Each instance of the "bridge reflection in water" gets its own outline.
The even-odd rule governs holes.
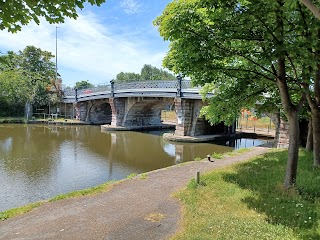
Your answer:
[[[214,152],[221,153],[232,150],[229,147],[206,143],[192,144],[170,143],[163,141],[162,137],[158,135],[135,132],[120,132],[102,133],[99,126],[66,126],[44,125],[0,125],[0,201],[0,211],[19,206],[32,202],[50,198],[60,194],[95,186],[104,182],[126,178],[130,173],[140,173],[166,167],[181,162],[190,161],[197,157],[203,157]]]

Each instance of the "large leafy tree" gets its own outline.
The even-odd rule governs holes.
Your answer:
[[[52,81],[55,76],[55,64],[50,60],[54,57],[50,52],[42,50],[33,46],[27,46],[24,50],[17,53],[10,51],[6,54],[1,56],[2,62],[0,66],[2,77],[3,91],[9,91],[12,86],[17,86],[14,84],[19,83],[19,87],[15,90],[18,93],[23,93],[24,97],[19,97],[19,94],[15,95],[23,102],[23,106],[27,102],[31,103],[35,106],[41,106],[53,103],[52,99],[58,100],[57,98],[53,98],[50,92]],[[12,104],[16,104],[18,101],[8,97],[9,95],[5,98]],[[10,85],[10,80],[12,81],[12,85]]]
[[[86,80],[81,80],[83,81],[76,82],[75,87],[80,90],[81,89],[90,88],[94,87],[94,85],[90,83],[90,82]]]
[[[159,80],[176,80],[175,76],[171,73],[162,69],[160,69],[149,64],[145,64],[142,68],[140,72],[140,75],[139,73],[127,72],[122,72],[118,74],[117,73],[116,80],[117,82],[121,82],[140,81]]]
[[[28,95],[26,94],[28,91],[28,85],[25,76],[22,71],[17,71],[14,69],[4,71],[0,71],[0,116],[23,115],[23,111],[25,104],[28,100]]]
[[[41,0],[36,1],[34,0],[26,0],[22,1],[18,0],[12,0],[8,1],[0,1],[0,30],[6,29],[10,32],[16,32],[20,30],[23,25],[27,25],[31,21],[35,21],[38,25],[40,22],[40,17],[44,17],[49,23],[63,23],[66,17],[76,19],[78,15],[77,14],[77,9],[83,9],[86,2],[90,3],[92,5],[97,5],[99,6],[106,1],[104,0],[68,0],[64,1],[58,0],[49,1]]]
[[[172,80],[176,79],[174,75],[164,70],[156,68],[151,65],[147,64],[145,64],[142,68],[140,73],[142,81],[143,80]]]
[[[120,73],[116,75],[116,81],[119,82],[138,81],[139,81],[141,77],[140,74],[135,73],[131,72],[120,72]]]
[[[231,0],[227,1],[219,0],[212,1],[194,0],[176,0],[168,5],[161,16],[156,19],[155,23],[159,28],[160,34],[167,40],[171,40],[170,49],[164,60],[164,65],[175,72],[181,72],[189,76],[198,84],[212,83],[226,89],[233,79],[239,88],[252,91],[260,91],[262,85],[272,85],[276,87],[285,113],[289,123],[289,150],[286,174],[284,184],[287,189],[295,184],[297,171],[299,140],[299,113],[305,101],[306,92],[311,89],[304,86],[311,86],[310,77],[315,65],[310,57],[311,53],[307,46],[315,47],[319,39],[313,34],[306,38],[305,33],[304,16],[311,13],[306,10],[302,9],[300,4],[294,4],[290,1],[280,0],[269,0],[265,1],[253,0]],[[317,21],[310,21],[307,27],[313,33],[319,26]],[[234,102],[230,101],[228,106],[233,107]]]

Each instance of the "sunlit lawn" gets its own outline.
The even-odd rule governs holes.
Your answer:
[[[215,171],[202,177],[202,182],[199,186],[193,180],[189,183],[188,187],[176,196],[182,201],[184,208],[182,231],[172,239],[211,239],[280,239],[320,239],[320,171],[312,169],[312,154],[300,150],[300,157],[297,189],[286,191],[281,186],[284,179],[287,151],[270,153],[245,163]]]

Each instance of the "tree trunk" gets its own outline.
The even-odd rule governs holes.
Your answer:
[[[314,162],[314,166],[316,167],[320,167],[320,116],[318,108],[316,109],[312,109],[312,118],[313,136],[313,148]]]
[[[280,136],[280,113],[278,110],[278,112],[273,114],[270,118],[275,126],[275,134],[273,146],[275,149],[278,145]]]
[[[308,125],[308,133],[307,137],[306,150],[308,151],[312,151],[313,149],[313,133],[312,120],[310,117]]]
[[[291,112],[287,114],[289,125],[289,144],[288,155],[288,159],[285,178],[284,185],[285,188],[288,189],[294,186],[296,182],[297,172],[298,163],[299,141],[299,121],[298,112],[296,111],[291,111]]]

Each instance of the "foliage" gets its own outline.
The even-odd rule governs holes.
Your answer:
[[[66,17],[76,19],[78,15],[76,11],[84,8],[84,3],[88,2],[92,5],[96,5],[100,6],[105,0],[87,0],[62,1],[58,0],[48,1],[41,0],[35,1],[29,0],[19,1],[15,0],[13,1],[2,1],[0,4],[0,20],[0,30],[6,29],[10,32],[15,32],[20,31],[22,26],[27,24],[32,21],[36,22],[38,25],[40,22],[40,18],[43,17],[50,23],[63,23]]]
[[[33,46],[27,46],[24,50],[17,53],[10,51],[0,57],[2,60],[0,64],[0,101],[2,104],[2,108],[1,115],[21,115],[25,114],[23,110],[26,102],[30,102],[35,106],[40,106],[52,104],[58,101],[57,93],[51,93],[49,92],[51,88],[53,80],[55,77],[55,64],[50,60],[54,57],[50,52],[42,50]],[[10,109],[19,109],[19,114],[14,114],[11,112],[4,109],[5,105]]]
[[[310,0],[300,0],[300,2],[306,6],[314,15],[314,16],[320,20],[320,7],[319,7]]]
[[[21,71],[10,70],[6,71],[0,71],[0,116],[24,116],[24,106],[28,99],[27,93],[28,89],[26,77]]]
[[[312,154],[300,150],[300,162],[301,166],[296,189],[292,189],[288,192],[283,189],[281,184],[285,167],[288,151],[269,153],[244,163],[217,170],[202,176],[203,186],[195,185],[192,179],[187,188],[177,195],[184,205],[183,222],[183,229],[171,239],[269,239],[319,239],[320,235],[319,223],[320,197],[320,187],[316,179],[319,179],[319,172],[311,169]]]
[[[164,66],[177,73],[188,75],[196,84],[203,85],[209,82],[217,95],[210,100],[210,105],[201,112],[213,123],[223,120],[230,123],[232,119],[236,118],[241,108],[251,106],[256,100],[266,102],[268,106],[277,110],[280,101],[289,123],[289,145],[288,166],[284,184],[288,189],[296,181],[299,139],[299,114],[307,96],[314,95],[313,90],[318,88],[313,86],[320,81],[313,78],[318,71],[319,52],[318,29],[320,29],[320,22],[313,17],[309,11],[301,6],[297,0],[293,5],[291,0],[269,0],[265,1],[251,0],[240,1],[236,0],[224,1],[179,0],[169,3],[162,15],[153,22],[158,26],[161,36],[170,41],[170,49],[163,62]],[[314,136],[320,135],[320,125],[314,128]],[[277,96],[273,99],[264,100],[266,95]],[[320,139],[319,140],[319,150],[314,152],[320,152]]]
[[[213,83],[213,89],[223,97],[228,97],[233,104],[227,108],[221,107],[220,113],[227,111],[227,115],[232,110],[233,114],[238,113],[240,109],[239,105],[245,106],[253,104],[255,99],[261,99],[262,93],[270,93],[277,96],[275,105],[279,106],[279,93],[275,85],[275,80],[278,76],[276,62],[278,57],[282,55],[288,55],[289,59],[286,63],[291,99],[296,104],[300,99],[299,91],[303,91],[292,81],[301,82],[302,67],[301,58],[308,55],[305,48],[300,47],[307,43],[305,39],[297,36],[301,30],[301,21],[295,8],[294,14],[290,14],[293,10],[285,4],[281,10],[291,18],[285,24],[284,35],[285,39],[281,42],[277,41],[276,15],[279,7],[273,0],[265,1],[212,1],[189,0],[187,1],[175,1],[169,4],[161,16],[156,19],[154,23],[159,27],[159,31],[165,40],[170,40],[170,50],[164,60],[164,66],[177,73],[181,72],[189,76],[198,84]],[[216,104],[221,103],[220,99],[211,99]],[[295,64],[295,72],[292,68],[290,61]],[[261,16],[261,9],[265,10]],[[297,27],[292,27],[293,22]]]
[[[142,68],[140,74],[131,72],[122,72],[116,75],[116,81],[120,82],[139,81],[158,80],[174,80],[176,79],[174,75],[162,69],[158,69],[157,67],[150,66],[152,65],[145,64]]]
[[[122,82],[135,81],[139,81],[140,79],[140,74],[135,73],[131,72],[120,72],[118,75],[117,73],[116,80],[120,82],[120,81]]]
[[[83,89],[90,88],[94,87],[94,85],[85,80],[82,80],[84,81],[76,82],[75,87],[78,89]]]
[[[140,76],[141,74],[141,80],[145,81],[146,80],[174,80],[176,79],[175,76],[168,72],[164,70],[160,69],[157,68],[147,64],[145,64],[141,70]]]

